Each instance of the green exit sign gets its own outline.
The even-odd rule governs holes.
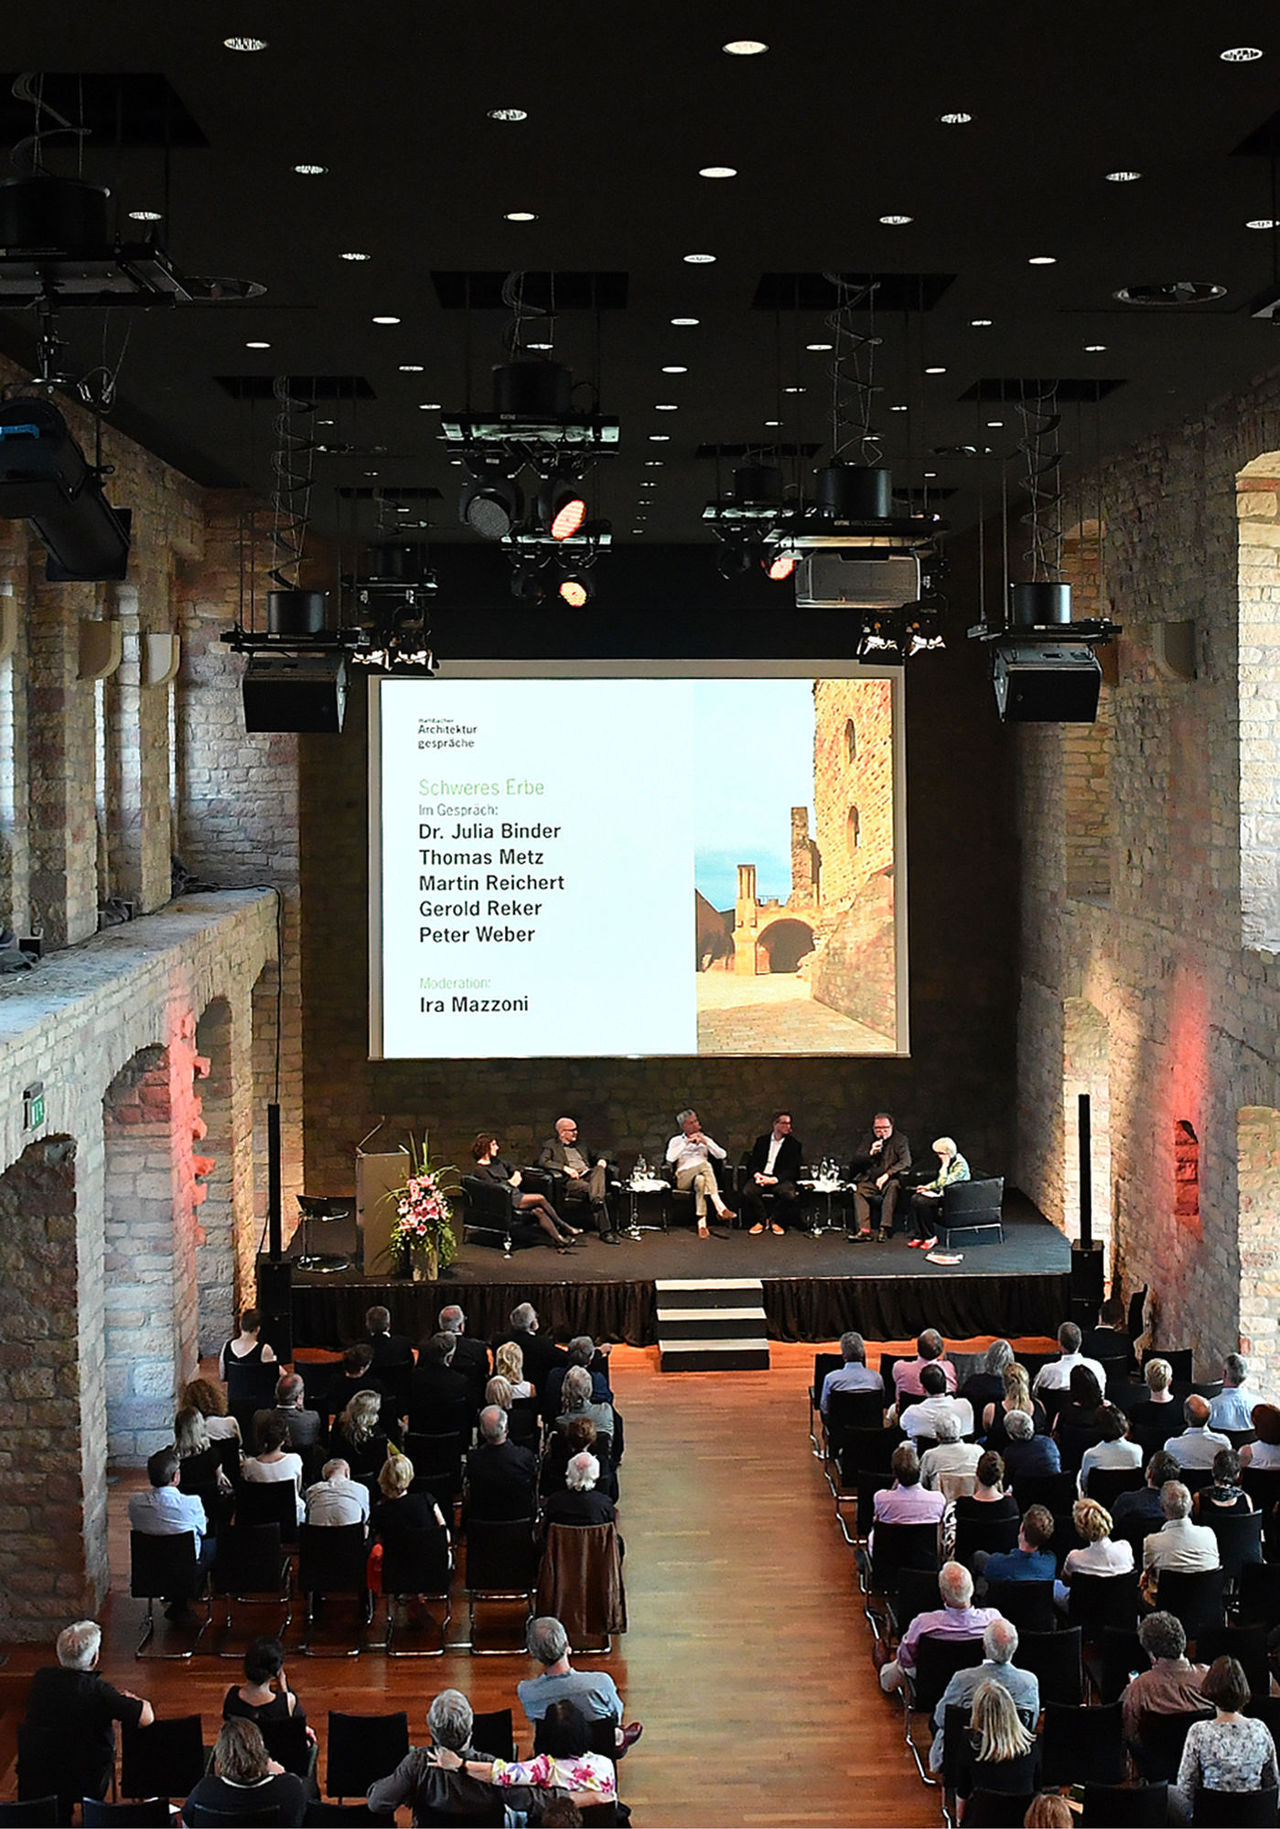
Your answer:
[[[39,1082],[23,1090],[23,1123],[26,1130],[39,1128],[45,1121],[45,1103],[43,1082]]]

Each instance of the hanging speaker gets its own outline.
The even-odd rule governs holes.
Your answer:
[[[346,699],[346,666],[344,656],[330,652],[256,653],[251,656],[241,685],[247,733],[295,732],[300,733],[336,733],[342,731]]]

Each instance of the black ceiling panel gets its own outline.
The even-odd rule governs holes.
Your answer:
[[[321,400],[371,400],[377,397],[366,377],[355,375],[294,375],[290,377],[291,397],[303,403]],[[213,379],[235,399],[274,399],[275,377],[270,375],[218,375]]]
[[[119,146],[132,149],[205,148],[210,143],[165,76],[156,73],[45,72],[40,74],[38,94],[48,111],[90,131],[85,140],[96,148]],[[37,115],[31,104],[11,93],[19,73],[0,74],[0,144],[11,147],[35,132]],[[60,130],[50,144],[55,147],[66,147],[72,137]],[[45,112],[42,125],[51,131],[57,124]]]
[[[766,272],[760,277],[752,303],[752,309],[775,311],[829,311],[840,306],[867,311],[932,311],[957,277],[948,273],[894,273],[842,272],[839,286],[827,272]]]
[[[1023,400],[1030,401],[1052,394],[1059,404],[1083,403],[1092,404],[1104,399],[1126,384],[1122,380],[1102,378],[1029,378],[982,378],[957,398],[966,401],[978,401],[1014,405]]]
[[[624,309],[628,302],[629,274],[618,271],[585,272],[573,271],[508,273],[500,271],[433,271],[431,276],[441,308],[448,310],[508,310],[512,308],[504,296],[509,281],[519,279],[519,299],[527,310],[542,312]]]

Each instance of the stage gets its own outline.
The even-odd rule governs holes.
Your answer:
[[[543,1326],[562,1340],[578,1332],[642,1347],[657,1340],[655,1281],[670,1279],[758,1277],[762,1282],[769,1337],[795,1341],[831,1341],[850,1328],[873,1340],[909,1338],[930,1324],[950,1337],[1052,1335],[1070,1312],[1070,1248],[1067,1239],[1015,1191],[1006,1194],[1003,1243],[990,1234],[957,1234],[958,1265],[936,1266],[901,1240],[852,1244],[841,1231],[754,1236],[722,1227],[704,1242],[688,1227],[651,1232],[613,1248],[594,1239],[563,1257],[540,1245],[503,1257],[501,1251],[468,1243],[438,1283],[362,1276],[355,1270],[326,1276],[295,1272],[292,1297],[294,1346],[336,1349],[363,1335],[365,1308],[379,1302],[391,1311],[393,1329],[417,1341],[435,1331],[437,1310],[449,1301],[464,1306],[469,1333],[485,1339],[501,1335],[514,1305],[531,1300]]]

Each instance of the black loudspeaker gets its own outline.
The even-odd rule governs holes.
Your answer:
[[[1102,1243],[1098,1241],[1086,1247],[1074,1243],[1071,1252],[1070,1285],[1073,1313],[1077,1302],[1089,1308],[1091,1326],[1103,1301],[1104,1277],[1104,1260]]]
[[[262,1315],[262,1337],[272,1345],[280,1364],[291,1363],[293,1356],[292,1331],[292,1263],[289,1259],[274,1260],[261,1255],[257,1261],[257,1305]]]
[[[252,654],[242,684],[246,732],[338,733],[343,728],[347,686],[345,658],[332,652]]]
[[[993,680],[999,713],[1003,721],[1095,722],[1102,674],[1098,659],[1087,645],[1044,646],[1012,643],[996,647],[993,659]]]

